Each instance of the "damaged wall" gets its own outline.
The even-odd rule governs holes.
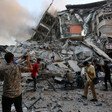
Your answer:
[[[62,41],[66,39],[70,38],[74,40],[80,40],[81,42],[82,38],[82,34],[81,36],[82,28],[82,23],[80,22],[79,21],[76,15],[74,14],[70,11],[62,11],[57,13],[59,19],[60,27],[60,36]]]
[[[45,41],[51,41],[52,40],[51,36],[52,37],[55,35],[55,31],[56,27],[55,29],[56,25],[56,18],[47,11],[46,11],[41,20],[40,21],[40,22],[37,27],[36,29],[32,29],[36,32],[33,38],[33,40],[35,40],[39,41],[39,40],[43,41],[47,40]],[[53,34],[54,32],[54,35]]]
[[[111,42],[109,42],[111,37],[112,37],[112,32],[111,34],[112,28],[112,1],[102,1],[100,2],[91,3],[87,4],[73,5],[67,5],[66,7],[68,10],[64,12],[64,14],[61,13],[60,11],[61,15],[67,14],[65,15],[69,15],[67,17],[68,19],[71,14],[75,16],[72,16],[72,18],[76,18],[78,21],[77,23],[81,24],[82,30],[84,30],[84,40],[87,39],[91,40],[96,45],[106,52],[106,53],[111,52],[112,52],[112,51],[107,49],[106,45],[111,45]],[[72,23],[73,26],[72,20],[71,18],[69,24]],[[62,28],[60,31],[61,33],[63,29],[63,25]],[[73,29],[76,31],[78,30]],[[65,37],[64,35],[62,38]],[[65,20],[64,23],[66,23]],[[64,30],[65,32],[67,31],[65,30]]]

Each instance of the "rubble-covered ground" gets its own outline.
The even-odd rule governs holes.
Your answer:
[[[65,89],[63,85],[62,84],[58,84],[54,82],[52,78],[48,80],[55,86],[53,87],[57,88],[55,92],[46,80],[38,80],[37,86],[38,88],[36,92],[33,91],[33,82],[25,83],[27,79],[28,78],[29,80],[31,76],[27,77],[26,76],[22,78],[23,84],[22,82],[23,90],[23,99],[24,103],[28,106],[38,99],[40,98],[40,100],[33,105],[34,106],[29,109],[27,109],[23,103],[23,106],[24,112],[112,112],[112,91],[109,87],[109,91],[104,91],[102,90],[103,86],[101,81],[96,87],[96,91],[98,96],[98,102],[91,102],[90,99],[92,99],[92,95],[90,89],[88,95],[88,100],[85,100],[81,98],[81,94],[82,95],[84,90],[82,89],[72,88],[72,90],[69,86]],[[4,83],[0,83],[0,94],[2,94],[2,84]],[[1,104],[0,107],[0,112],[2,111],[1,108]],[[14,108],[12,105],[12,109],[14,112]]]
[[[60,42],[58,42],[58,44],[54,43],[48,44],[50,43],[40,44],[39,44],[35,42],[30,42],[20,43],[16,46],[18,47],[12,46],[10,46],[5,49],[6,52],[9,51],[14,53],[16,61],[17,62],[22,65],[27,66],[25,56],[30,55],[32,65],[36,62],[36,58],[40,57],[42,60],[40,64],[39,78],[37,84],[37,92],[33,92],[33,83],[31,77],[31,73],[22,73],[22,77],[23,97],[23,108],[24,112],[30,112],[34,110],[34,112],[111,112],[112,110],[112,92],[110,88],[107,92],[103,91],[104,85],[102,81],[96,86],[96,90],[98,97],[99,101],[94,103],[89,101],[92,99],[92,95],[90,90],[89,89],[88,100],[81,99],[81,95],[83,94],[84,89],[79,89],[76,87],[76,83],[74,83],[73,88],[69,87],[65,88],[63,84],[59,84],[55,82],[55,78],[60,80],[61,76],[65,74],[68,69],[75,78],[75,76],[78,72],[82,73],[80,74],[83,78],[84,72],[85,74],[82,64],[85,60],[89,60],[90,64],[95,58],[101,66],[103,64],[103,60],[106,59],[111,61],[111,60],[106,53],[101,50],[96,46],[88,42],[73,42],[69,40],[67,40],[64,44]],[[4,58],[4,52],[1,52],[1,66],[5,65]],[[52,62],[51,57],[52,49],[54,49],[55,55],[55,60],[53,61]],[[2,95],[2,90],[3,82],[1,82],[0,85],[0,98]],[[101,78],[105,75],[101,72],[99,75]],[[14,106],[12,106],[12,111],[14,111]],[[0,111],[2,111],[1,106],[0,104]],[[79,48],[81,47],[82,49]]]
[[[108,65],[111,69],[110,69],[112,74],[112,60],[106,53],[111,52],[111,39],[112,37],[110,23],[112,23],[111,15],[112,9],[112,4],[103,1],[99,8],[100,1],[99,3],[92,4],[92,9],[89,5],[89,9],[84,8],[80,5],[76,6],[67,6],[69,9],[58,13],[58,18],[60,22],[60,29],[61,39],[55,38],[56,34],[53,33],[54,28],[53,30],[54,22],[48,33],[42,40],[40,35],[40,41],[36,32],[35,36],[31,40],[24,42],[19,42],[14,46],[0,46],[0,67],[5,65],[6,63],[4,60],[4,54],[7,52],[11,52],[15,55],[15,60],[19,65],[27,66],[26,58],[28,55],[31,57],[30,61],[32,65],[36,62],[37,58],[41,58],[40,69],[37,84],[37,90],[35,93],[33,90],[33,84],[31,76],[30,77],[31,73],[22,73],[22,77],[23,97],[23,108],[24,112],[112,112],[112,91],[109,84],[109,91],[104,91],[104,85],[103,80],[104,74],[100,70],[99,76],[101,80],[96,86],[96,90],[98,97],[98,102],[90,102],[90,99],[92,99],[92,94],[89,88],[88,100],[81,99],[81,95],[83,95],[84,88],[80,87],[80,88],[77,87],[75,77],[79,72],[85,83],[86,82],[85,75],[85,69],[83,66],[83,61],[89,61],[92,65],[95,59],[100,66],[104,65],[104,60],[108,60],[109,64]],[[70,73],[74,78],[75,83],[72,88],[70,87],[64,88],[64,84],[61,83],[63,77],[66,73],[68,69]],[[81,28],[78,34],[74,30],[70,32],[70,28],[78,27],[77,26]],[[2,91],[3,86],[3,82],[0,82],[0,102],[1,104]],[[52,51],[54,52],[55,56],[54,60],[51,59]],[[14,106],[12,106],[12,112],[15,112]],[[81,34],[82,30],[84,30],[84,35]],[[69,10],[76,7],[76,10]],[[0,106],[0,112],[2,111],[1,105]],[[43,27],[47,28],[45,23]],[[52,35],[47,36],[51,32]],[[41,20],[46,19],[45,17]],[[87,5],[82,5],[85,7]],[[106,24],[101,24],[103,22]],[[37,32],[38,29],[34,31]],[[107,44],[107,49],[106,47]],[[59,29],[55,26],[58,29]]]

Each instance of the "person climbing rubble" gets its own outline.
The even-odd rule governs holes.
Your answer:
[[[92,101],[98,101],[95,89],[95,85],[93,84],[92,79],[96,77],[95,70],[94,66],[88,63],[88,61],[85,61],[83,64],[86,68],[87,79],[84,89],[84,95],[81,96],[86,99],[87,99],[88,91],[88,87],[90,86],[93,96],[93,99],[89,100]]]
[[[14,64],[13,61],[14,63],[14,55],[12,53],[8,52],[7,54],[6,52],[4,59],[5,57],[6,62],[7,62],[5,66],[0,67],[0,80],[4,81],[3,85],[3,89],[2,104],[2,112],[11,112],[11,106],[13,103],[15,107],[17,112],[23,112],[22,107],[22,94],[21,79],[21,72],[26,71],[30,71],[32,70],[32,66],[30,62],[30,58],[31,57],[27,56],[27,60],[29,67],[25,67],[18,64]]]
[[[37,62],[35,63],[34,63],[32,72],[31,73],[31,77],[33,78],[34,86],[34,91],[36,91],[36,87],[37,79],[37,72],[39,75],[39,68],[40,70],[39,64],[41,60],[40,58],[37,58]]]
[[[53,49],[51,55],[52,62],[53,60],[54,62],[55,57],[55,53]]]

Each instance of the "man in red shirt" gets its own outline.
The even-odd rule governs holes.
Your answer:
[[[41,60],[40,58],[37,58],[37,62],[35,64],[34,62],[33,69],[31,75],[33,79],[34,83],[34,91],[36,91],[36,87],[37,77],[37,72],[39,72],[39,68],[40,70],[39,65],[39,64]]]

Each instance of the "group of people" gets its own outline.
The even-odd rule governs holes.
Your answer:
[[[89,100],[92,101],[98,101],[98,100],[95,89],[95,83],[94,85],[93,80],[96,76],[99,80],[98,75],[98,73],[100,70],[104,72],[105,74],[104,79],[105,85],[105,89],[103,90],[107,91],[108,89],[107,82],[108,80],[112,89],[112,85],[111,78],[110,69],[108,65],[108,61],[106,59],[104,62],[104,65],[100,67],[99,67],[98,63],[97,65],[95,60],[94,62],[94,66],[87,62],[87,61],[82,64],[86,67],[86,71],[85,71],[87,75],[87,79],[84,89],[84,95],[81,96],[86,99],[87,99],[88,91],[88,89],[89,85],[93,95],[93,99]]]
[[[30,62],[30,56],[27,56],[27,59],[28,67],[26,67],[19,65],[16,61],[15,63],[14,55],[12,53],[8,52],[7,54],[6,52],[4,59],[5,57],[6,65],[2,67],[0,67],[0,81],[4,81],[3,86],[2,104],[2,111],[5,112],[11,112],[11,106],[13,103],[15,107],[17,112],[23,112],[22,107],[22,95],[21,78],[21,72],[24,72],[31,71],[31,77],[33,78],[34,84],[34,91],[36,91],[36,84],[37,78],[37,74],[39,70],[39,64],[41,60],[42,59],[38,58],[36,63],[35,63],[32,68],[32,66]]]
[[[33,78],[34,84],[34,91],[36,91],[37,73],[38,73],[40,68],[39,69],[39,64],[41,60],[42,59],[38,58],[36,63],[32,66],[30,62],[30,56],[27,56],[27,59],[28,67],[26,67],[22,66],[15,62],[14,55],[11,53],[9,52],[5,54],[5,57],[4,57],[7,63],[6,64],[4,67],[0,67],[0,81],[4,81],[3,86],[2,104],[2,111],[5,112],[11,112],[11,105],[14,104],[17,112],[23,112],[22,107],[22,95],[21,78],[21,72],[26,71],[31,71],[31,77]],[[95,67],[86,61],[82,64],[84,65],[86,69],[87,79],[84,89],[84,95],[81,97],[86,98],[87,98],[88,92],[88,87],[90,86],[93,95],[93,99],[90,101],[98,101],[97,94],[96,96],[95,86],[92,81],[92,79],[96,77],[96,75],[98,72],[98,70],[96,74],[97,66],[95,66]],[[105,81],[105,90],[108,90],[107,81],[109,81],[112,88],[112,84],[110,76],[110,68],[108,67],[108,63],[106,60],[103,67],[102,65],[101,69],[104,73],[105,71],[104,83]],[[70,81],[70,85],[71,84],[73,83],[72,76],[73,75],[67,75],[70,74],[68,70],[67,73],[65,76],[66,78],[67,76]],[[55,56],[53,52],[52,55],[53,61]]]

